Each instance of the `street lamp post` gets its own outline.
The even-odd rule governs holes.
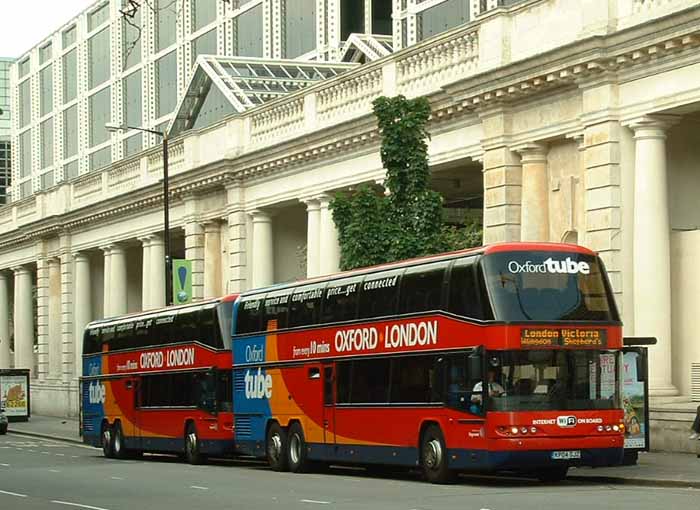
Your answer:
[[[135,130],[158,135],[162,137],[163,141],[163,196],[164,210],[163,214],[164,220],[164,240],[165,262],[165,305],[170,307],[173,303],[172,298],[172,267],[171,248],[169,226],[169,185],[168,162],[168,141],[167,132],[164,132],[131,126],[111,124],[104,125],[108,131],[113,132],[125,130]]]

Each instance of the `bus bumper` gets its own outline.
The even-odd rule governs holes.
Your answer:
[[[583,466],[600,467],[621,465],[624,453],[624,448],[613,447],[615,448],[588,448],[573,450],[519,450],[497,451],[449,449],[450,468],[458,470],[493,471],[528,471],[533,468],[544,468],[560,466]],[[577,458],[560,458],[576,454]],[[572,454],[563,452],[577,452]]]

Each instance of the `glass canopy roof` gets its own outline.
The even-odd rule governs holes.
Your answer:
[[[341,51],[341,60],[344,62],[365,62],[374,61],[393,53],[393,41],[392,36],[367,34],[361,34],[353,33],[348,38]]]
[[[210,56],[198,56],[189,85],[177,108],[177,113],[170,126],[169,134],[172,138],[192,128],[199,129],[211,125],[228,116],[241,113],[301,89],[321,80],[331,78],[356,67],[356,63],[335,63],[289,60],[271,60],[255,58]]]

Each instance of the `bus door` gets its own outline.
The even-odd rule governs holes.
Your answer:
[[[323,388],[323,414],[324,444],[335,444],[336,439],[335,434],[335,368],[333,363],[324,363],[322,366]]]
[[[122,417],[122,431],[126,439],[127,448],[134,449],[140,448],[141,445],[139,429],[139,408],[139,390],[138,385],[139,381],[137,377],[128,377],[118,382],[123,384],[124,397],[122,398],[123,406],[121,411]]]

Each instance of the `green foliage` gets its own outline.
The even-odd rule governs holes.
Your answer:
[[[360,187],[354,195],[337,194],[331,204],[333,218],[338,229],[341,249],[341,266],[344,270],[479,245],[481,241],[481,228],[474,223],[462,229],[444,225],[441,195],[429,187],[430,176],[427,141],[430,137],[426,127],[430,114],[430,106],[426,98],[406,99],[403,95],[391,98],[379,97],[373,104],[382,138],[381,153],[382,162],[387,171],[385,185],[390,192],[388,197],[379,194],[369,186]]]

